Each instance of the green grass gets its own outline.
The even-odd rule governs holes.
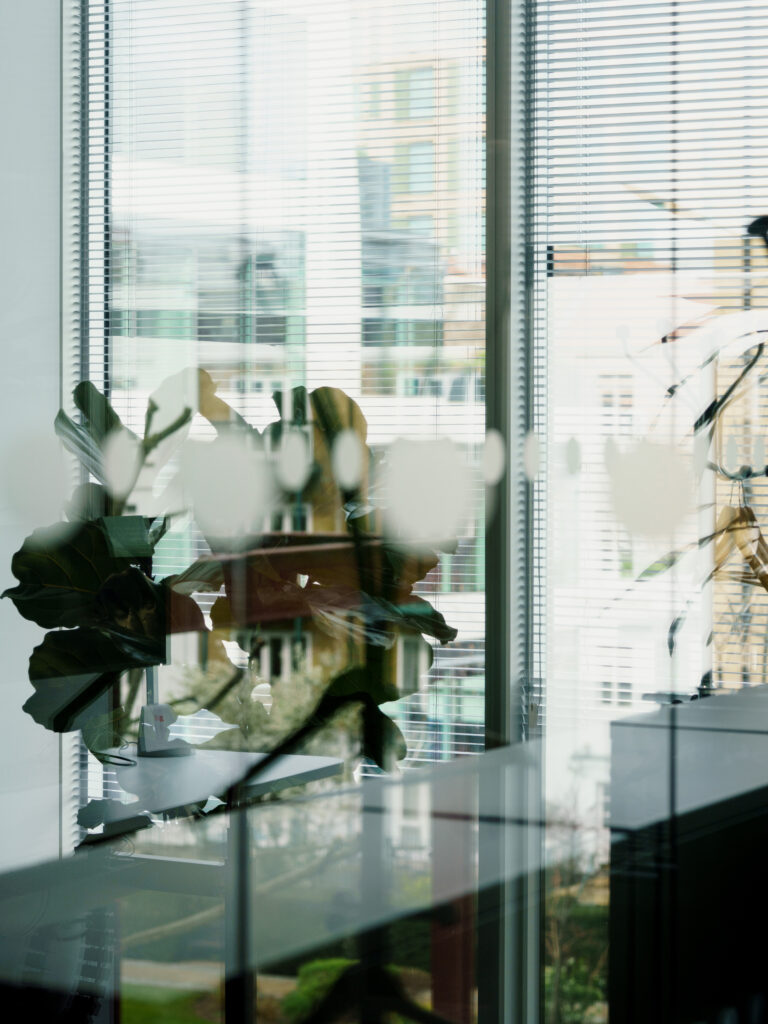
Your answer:
[[[195,1007],[202,993],[185,992],[153,986],[131,985],[122,985],[121,1020],[122,1024],[199,1024],[207,1019],[196,1013]]]

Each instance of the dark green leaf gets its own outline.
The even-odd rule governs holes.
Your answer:
[[[36,692],[23,704],[23,710],[44,727],[55,732],[68,732],[82,728],[89,716],[91,706],[115,685],[119,677],[113,674],[81,673],[82,674],[41,680],[36,687]]]
[[[46,628],[61,626],[68,627],[87,624],[93,612],[98,592],[110,576],[128,568],[128,559],[113,557],[103,529],[98,524],[88,522],[73,532],[63,532],[60,526],[37,529],[25,540],[21,549],[13,556],[11,568],[20,585],[5,591],[2,596],[11,598],[22,616]]]
[[[41,644],[34,648],[29,665],[29,679],[35,685],[52,679],[71,678],[78,676],[95,676],[107,673],[121,672],[133,668],[142,668],[161,663],[162,657],[157,645],[152,646],[131,639],[107,635],[95,627],[46,633]]]
[[[113,430],[123,429],[123,425],[119,417],[103,394],[89,381],[83,381],[76,386],[73,393],[74,404],[84,415],[89,432],[93,438],[100,446],[103,442],[105,437]]]
[[[92,799],[78,811],[78,824],[87,829],[93,829],[103,824],[104,828],[102,833],[88,834],[79,845],[84,846],[108,841],[118,836],[152,827],[152,819],[145,813],[125,817],[125,805],[120,801],[112,799]]]
[[[87,430],[70,419],[64,411],[60,410],[55,419],[54,424],[55,430],[66,448],[78,458],[88,472],[95,477],[100,483],[105,484],[106,480],[103,467],[102,455],[100,447]]]
[[[111,516],[100,519],[99,524],[103,529],[113,557],[126,559],[149,558],[153,551],[145,518],[141,516]]]
[[[684,624],[686,619],[687,610],[676,617],[672,622],[669,628],[667,638],[668,650],[671,657],[674,654],[677,634]]]
[[[117,681],[120,672],[133,668],[157,664],[162,660],[156,645],[152,648],[109,636],[94,628],[48,632],[41,644],[34,648],[29,664],[29,678],[37,692],[24,704],[24,710],[37,721],[53,731],[62,732],[82,727],[87,718],[83,713]]]
[[[454,640],[458,633],[457,629],[448,625],[443,615],[439,612],[427,601],[415,595],[411,595],[398,605],[381,598],[373,598],[374,602],[386,615],[393,622],[398,623],[413,631],[434,637],[441,643],[446,643]]]
[[[362,750],[363,755],[370,758],[382,769],[387,770],[392,766],[392,760],[402,760],[407,755],[407,747],[403,736],[397,725],[373,703],[365,703],[363,707],[363,727]]]
[[[387,769],[393,759],[402,759],[407,753],[404,739],[397,725],[378,708],[379,704],[397,700],[399,696],[397,687],[382,680],[380,673],[359,667],[345,671],[335,678],[328,688],[315,714],[327,719],[346,703],[360,702],[363,708],[363,723],[362,753],[382,768]]]
[[[380,673],[357,667],[343,672],[334,679],[326,690],[326,694],[330,697],[355,697],[362,695],[370,698],[377,704],[385,703],[397,700],[399,696],[397,688],[394,684],[383,681]]]
[[[148,529],[149,542],[153,550],[165,534],[169,528],[171,523],[171,516],[158,516],[152,522]]]

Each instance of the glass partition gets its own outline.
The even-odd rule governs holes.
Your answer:
[[[12,1014],[95,1024],[263,1020],[281,1024],[360,1021],[725,1024],[766,1020],[764,692],[766,688],[766,370],[765,7],[754,0],[428,0],[67,0],[0,15],[0,45],[13,82],[0,106],[10,139],[0,193],[12,257],[1,282],[7,379],[2,469],[6,839],[0,877],[0,988]],[[45,70],[61,57],[60,97]]]
[[[487,1012],[488,993],[478,984],[474,953],[477,900],[503,883],[516,882],[519,864],[493,867],[479,853],[479,844],[529,845],[541,825],[524,825],[518,782],[537,787],[535,753],[509,749],[396,779],[366,777],[361,786],[310,793],[291,801],[265,802],[223,814],[219,808],[196,820],[154,814],[152,827],[87,846],[71,859],[2,876],[3,942],[0,948],[0,982],[11,1005],[82,1019],[217,1021],[363,1019],[389,1011],[406,1020],[470,1021]],[[500,806],[489,799],[489,792],[508,793]],[[542,864],[528,865],[535,876]]]

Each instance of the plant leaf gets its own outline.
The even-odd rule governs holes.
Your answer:
[[[768,546],[765,541],[754,513],[750,507],[745,505],[740,508],[738,517],[730,528],[736,545],[755,576],[757,581],[764,589],[768,590]]]
[[[669,552],[646,567],[637,578],[635,582],[642,582],[655,577],[665,572],[674,566],[683,556],[691,551],[696,546],[695,542],[685,547]]]
[[[713,400],[710,404],[694,423],[694,434],[704,427],[712,424],[719,415],[735,396],[737,389],[754,367],[763,353],[765,343],[759,343],[756,347],[755,355],[750,359],[741,372],[721,396]]]
[[[393,622],[401,624],[413,631],[431,636],[436,639],[442,644],[455,640],[458,633],[457,629],[448,625],[443,615],[439,612],[427,601],[412,593],[408,598],[397,605],[382,598],[373,598],[376,605],[384,611]]]
[[[73,421],[64,411],[60,410],[54,421],[54,427],[57,434],[66,448],[78,458],[88,472],[95,477],[102,485],[107,483],[103,467],[102,455],[100,447],[87,430]]]
[[[39,723],[56,732],[66,732],[83,726],[88,708],[118,680],[120,672],[133,668],[157,664],[161,659],[156,648],[121,641],[94,628],[48,632],[41,644],[34,648],[29,663],[29,677],[36,691],[25,704],[23,709]]]
[[[38,529],[26,538],[20,550],[14,554],[11,566],[14,576],[20,581],[18,586],[6,590],[2,596],[11,598],[22,616],[46,628],[69,627],[87,624],[93,612],[98,592],[110,576],[127,568],[130,560],[113,556],[103,529],[96,523],[88,522],[74,532],[62,534],[59,526]]]
[[[100,519],[99,524],[104,531],[112,555],[116,558],[130,559],[149,558],[153,552],[146,521],[143,516],[135,515],[131,516],[108,516]]]
[[[221,562],[214,559],[200,559],[192,564],[181,573],[164,579],[164,583],[178,593],[183,594],[191,594],[195,592],[218,592],[224,581],[224,570]]]
[[[401,760],[407,755],[407,747],[403,736],[398,726],[373,703],[366,702],[363,707],[363,723],[362,754],[372,759],[382,770],[388,770],[392,765],[393,760]]]
[[[370,672],[361,667],[354,667],[339,674],[328,686],[326,693],[329,697],[340,697],[355,698],[359,696],[367,696],[377,704],[392,702],[398,699],[399,695],[397,688],[394,684],[385,682],[378,673]]]
[[[118,708],[108,712],[91,716],[82,724],[82,738],[89,751],[102,762],[108,761],[108,756],[103,752],[112,747],[119,746],[122,740],[119,734],[118,729],[122,717],[123,709]]]
[[[111,497],[103,485],[90,482],[80,484],[76,487],[65,509],[67,517],[71,522],[93,520],[108,515],[111,503]]]
[[[200,414],[210,422],[218,432],[234,428],[246,431],[250,434],[260,436],[259,431],[252,427],[247,420],[216,393],[216,385],[208,372],[202,369],[198,369],[198,398]]]
[[[83,841],[108,839],[123,832],[131,831],[152,827],[152,821],[148,814],[137,814],[127,819],[123,817],[126,805],[119,800],[103,798],[90,799],[87,804],[79,810],[77,816],[78,824],[87,829],[93,829],[104,823],[105,827],[104,834],[92,837],[88,837]],[[112,819],[116,817],[121,819],[116,823],[112,825]]]
[[[733,530],[738,524],[740,513],[738,509],[732,506],[726,506],[721,509],[715,529],[713,533],[703,536],[679,549],[671,551],[655,561],[650,565],[636,578],[635,582],[643,582],[665,572],[678,563],[681,558],[696,548],[702,548],[712,541],[716,541],[714,559],[716,568],[722,565],[734,545]]]
[[[76,406],[85,417],[89,433],[100,446],[108,434],[114,430],[125,429],[120,418],[104,395],[89,381],[82,381],[74,388],[73,397]]]
[[[149,541],[153,551],[156,546],[165,534],[169,528],[171,523],[171,516],[156,516],[149,526],[148,531]]]
[[[48,632],[41,644],[34,648],[29,665],[29,676],[34,685],[50,680],[86,676],[96,677],[105,673],[121,672],[133,668],[152,666],[161,663],[162,659],[156,645],[138,642],[134,639],[111,636],[94,627]]]
[[[673,619],[668,631],[667,643],[670,656],[672,656],[675,650],[676,636],[678,632],[685,622],[685,612]]]
[[[335,678],[326,691],[319,708],[335,709],[345,703],[360,702],[363,708],[362,723],[362,753],[373,760],[379,767],[386,770],[393,758],[399,760],[406,756],[407,750],[404,738],[398,727],[377,705],[398,700],[399,693],[395,685],[384,681],[378,672],[357,667],[345,671]]]
[[[148,454],[169,437],[175,433],[191,421],[193,415],[192,410],[186,407],[175,420],[163,429],[155,434],[145,437],[143,444],[144,454]]]

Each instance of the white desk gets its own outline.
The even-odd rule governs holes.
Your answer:
[[[110,750],[109,754],[135,760],[136,764],[115,767],[117,781],[124,790],[138,796],[138,800],[122,805],[122,809],[114,808],[107,819],[109,823],[122,821],[142,812],[168,813],[188,805],[206,801],[208,797],[220,797],[266,755],[256,753],[196,748],[192,755],[184,757],[137,757],[135,744],[125,748]],[[278,759],[246,786],[247,793],[256,796],[339,774],[343,766],[343,760],[325,756],[290,754]]]

